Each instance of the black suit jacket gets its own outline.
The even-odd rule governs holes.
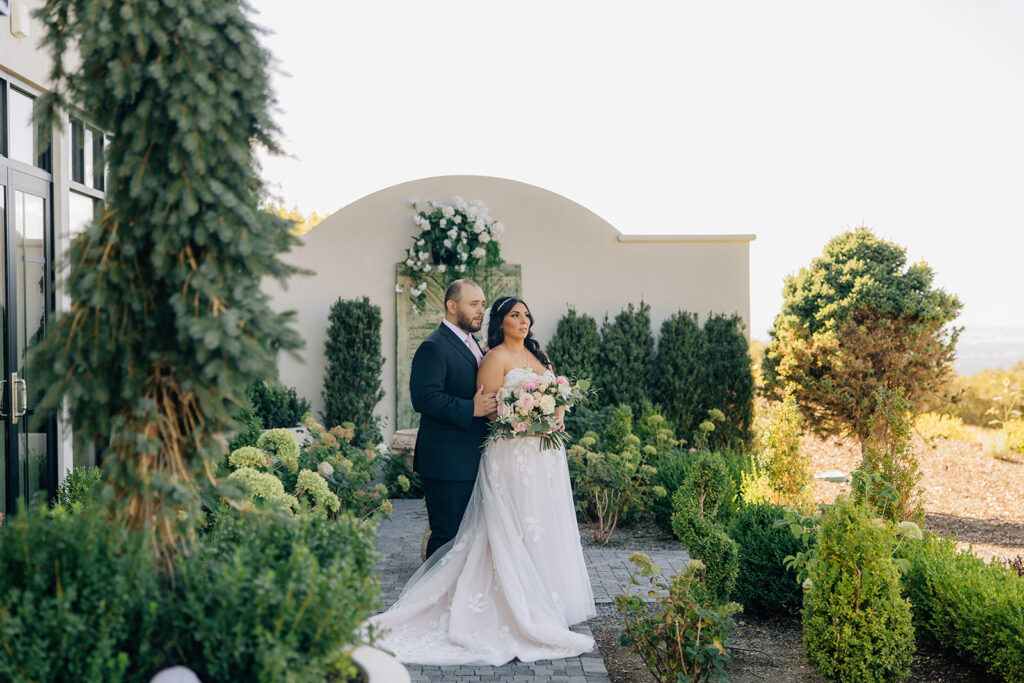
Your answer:
[[[477,362],[471,350],[443,323],[424,340],[416,350],[412,363],[410,379],[410,394],[413,407],[421,415],[414,456],[414,471],[424,477],[450,481],[471,481],[476,478],[483,441],[486,437],[488,421],[486,417],[474,417],[473,397],[477,390]]]

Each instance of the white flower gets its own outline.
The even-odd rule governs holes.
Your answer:
[[[460,209],[464,209],[467,205],[465,200],[460,196],[457,195],[453,197],[453,201],[454,205]]]
[[[453,218],[453,222],[457,225],[461,223],[462,219],[461,215],[455,215]]]
[[[406,259],[406,262],[405,262],[407,266],[412,267],[414,263],[415,262],[411,259]]]
[[[396,284],[396,288],[395,289],[396,293],[403,293],[403,286],[400,284]]]
[[[480,221],[476,221],[473,225],[474,232],[478,234],[482,233],[485,229],[484,223]]]
[[[412,307],[412,312],[415,316],[416,315],[419,313],[419,309],[417,305],[413,304]]]
[[[424,221],[421,225],[421,231],[424,232],[429,231],[431,228],[430,223],[426,221]]]
[[[443,242],[443,246],[447,248],[451,248],[452,247],[452,243],[450,239],[445,239]]]
[[[425,240],[421,238],[416,242],[417,246],[424,246],[425,242]]]
[[[455,213],[454,207],[450,206],[443,206],[442,209],[442,214],[444,218],[449,219],[453,217]]]
[[[467,260],[468,257],[467,256],[466,252],[459,252],[459,258],[463,261]]]
[[[480,258],[486,254],[486,250],[482,247],[478,246],[471,251],[473,257]]]
[[[491,237],[489,233],[483,231],[479,236],[479,242],[485,244],[491,241]]]
[[[503,233],[506,227],[500,222],[495,222],[491,228],[492,234],[499,235]]]
[[[456,239],[458,237],[459,233],[458,229],[455,228],[451,228],[447,233],[448,237],[452,239]]]
[[[334,470],[333,466],[327,462],[321,462],[318,466],[317,470],[320,475],[326,477],[334,474]]]
[[[444,264],[440,264],[436,267],[439,273],[444,273],[446,270],[447,266]]]
[[[424,261],[429,257],[429,253],[424,251],[420,251],[418,255],[419,260]]]
[[[475,220],[478,214],[478,210],[476,206],[471,206],[466,209],[465,213],[470,220]]]
[[[424,272],[430,272],[433,266],[429,263],[424,263],[423,268]]]
[[[443,228],[447,226],[447,221],[445,218],[441,218],[439,222],[439,227]]]
[[[457,266],[458,273],[459,272],[463,272],[466,270],[466,266],[464,264]]]
[[[555,409],[555,400],[553,396],[545,394],[540,399],[538,403],[540,410],[545,414],[552,414]]]

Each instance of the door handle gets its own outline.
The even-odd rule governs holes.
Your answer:
[[[14,379],[15,384],[19,385],[18,396],[18,407],[21,410],[17,410],[14,414],[15,417],[22,417],[26,415],[28,410],[27,397],[27,384],[26,380],[19,378]]]

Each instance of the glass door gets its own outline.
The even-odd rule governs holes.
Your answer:
[[[47,500],[55,494],[56,472],[54,420],[39,422],[33,419],[33,409],[40,394],[40,388],[27,373],[25,362],[32,347],[42,338],[51,294],[50,271],[50,212],[49,182],[10,169],[7,179],[6,198],[4,280],[6,284],[4,351],[5,372],[0,382],[3,392],[4,429],[8,448],[6,468],[7,491],[6,510],[11,511],[19,497],[32,504]]]

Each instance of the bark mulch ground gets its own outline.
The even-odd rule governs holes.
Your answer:
[[[980,443],[955,440],[940,440],[930,444],[915,436],[914,446],[921,460],[923,501],[926,512],[925,527],[944,535],[957,537],[962,548],[970,545],[980,557],[1008,559],[1024,554],[1024,463],[999,460],[985,454]],[[727,667],[728,677],[733,683],[772,682],[817,682],[825,680],[805,661],[799,615],[761,616],[738,614],[738,629],[730,640],[732,660]],[[589,622],[613,683],[631,683],[655,681],[639,656],[618,643],[622,630],[619,616],[612,605],[598,605],[598,615]],[[982,683],[991,679],[950,654],[927,648],[917,649],[909,682]],[[807,435],[803,446],[814,472],[837,469],[847,473],[856,468],[860,458],[859,448],[852,441],[826,441]],[[673,547],[674,540],[650,524],[618,529],[610,542],[613,546],[641,550],[659,550]],[[849,485],[814,481],[815,502],[829,503]]]

